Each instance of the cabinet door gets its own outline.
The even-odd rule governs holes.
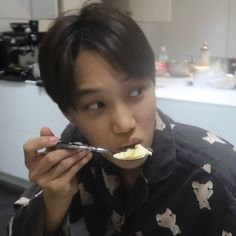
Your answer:
[[[129,0],[129,5],[130,9],[129,10],[131,14],[131,15],[136,21],[141,22],[155,22],[170,21],[171,19],[171,0]]]
[[[74,9],[80,9],[83,5],[84,4],[89,1],[85,0],[58,0],[59,2],[59,11],[60,13],[63,12]],[[92,1],[95,2],[101,2],[98,0],[96,1]]]
[[[172,16],[171,22],[165,23],[158,23],[160,31],[156,33],[156,43],[159,43],[157,52],[158,54],[162,45],[166,46],[170,59],[179,60],[183,60],[190,59],[193,54],[192,49],[193,51],[193,47],[194,35],[195,35],[193,25],[193,1],[197,0],[179,0],[172,2]],[[155,27],[156,29],[156,24]]]
[[[234,0],[230,0],[229,5],[229,29],[228,40],[227,57],[232,58],[236,58],[236,1]]]
[[[227,46],[228,14],[228,0],[198,0],[193,2],[193,8],[194,20],[193,24],[194,32],[194,54],[200,55],[200,49],[202,45],[203,41],[207,41],[209,45],[209,49],[212,56],[217,57],[226,57]]]
[[[170,21],[171,17],[171,0],[101,0],[104,2],[118,9],[130,15],[138,22],[157,22]]]
[[[6,0],[0,0],[0,19],[7,19],[11,18],[16,19],[28,19],[31,17],[30,12],[31,12],[30,5],[30,0],[20,0],[22,1],[16,0],[10,0],[4,1]]]
[[[32,2],[32,18],[35,19],[50,19],[54,18],[58,16],[58,4],[57,0],[31,0]]]
[[[129,0],[102,0],[102,2],[107,4],[108,5],[112,6],[112,7],[128,14],[130,14],[129,9],[130,9],[129,4]]]

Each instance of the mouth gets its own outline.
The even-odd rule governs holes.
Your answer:
[[[134,145],[141,144],[142,142],[142,140],[138,138],[133,138],[133,139],[127,142],[126,143],[126,144],[120,146],[122,147],[117,150],[120,152],[126,150],[130,148],[134,148],[136,146]]]

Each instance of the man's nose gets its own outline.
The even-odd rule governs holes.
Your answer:
[[[124,104],[125,105],[120,105],[115,108],[112,114],[112,119],[111,123],[113,132],[117,134],[119,134],[128,133],[134,129],[136,124],[133,112],[132,111],[128,106]]]

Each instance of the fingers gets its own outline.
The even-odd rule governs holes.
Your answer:
[[[63,172],[65,169],[69,168],[70,164],[73,164],[73,159],[74,161],[74,162],[79,160],[86,156],[87,152],[82,152],[77,150],[57,149],[59,150],[55,150],[48,153],[43,157],[38,160],[37,167],[32,173],[32,175],[39,176],[44,174],[52,169],[52,168],[57,169],[57,173]]]
[[[53,132],[47,127],[42,127],[40,131],[40,136],[55,136]]]
[[[77,172],[81,170],[81,168],[87,164],[92,158],[92,154],[90,152],[87,156],[80,161],[76,162],[71,168],[66,171],[59,177],[55,179],[49,183],[48,184],[47,188],[49,188],[55,191],[60,188],[62,188],[66,190],[64,191],[68,191],[64,188],[68,187],[68,188],[72,187],[67,183],[71,183]]]
[[[60,196],[67,196],[67,197],[72,194],[73,196],[78,190],[78,183],[76,177],[76,173],[80,171],[92,158],[92,153],[88,153],[83,159],[76,162],[69,168],[56,178],[50,180],[46,178],[40,178],[37,183],[43,188],[43,189],[55,194],[59,197]]]
[[[59,189],[64,189],[68,187],[69,189],[71,182],[75,176],[78,171],[91,160],[92,156],[92,153],[82,153],[85,155],[76,156],[75,154],[74,156],[64,160],[62,162],[52,169],[46,174],[40,177],[41,178],[37,181],[40,186],[45,189],[55,192],[59,191]]]
[[[25,143],[23,147],[25,156],[27,158],[34,158],[37,156],[37,152],[38,150],[54,146],[58,141],[59,139],[55,136],[42,136],[38,138],[31,139]]]
[[[92,153],[88,153],[87,156],[80,161],[76,163],[69,169],[62,174],[60,178],[58,178],[55,180],[55,184],[60,184],[58,185],[64,186],[64,185],[72,180],[76,174],[77,173],[92,159]]]

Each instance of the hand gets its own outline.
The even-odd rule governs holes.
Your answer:
[[[74,195],[78,190],[78,184],[76,174],[83,166],[87,164],[92,157],[92,154],[85,151],[58,149],[52,147],[58,142],[58,138],[54,136],[50,129],[45,127],[40,130],[40,137],[32,139],[24,144],[25,164],[29,171],[29,179],[43,188],[43,196],[45,207],[45,218],[44,235],[55,235],[63,220],[69,208],[72,199]],[[44,153],[39,151],[43,149],[47,150]]]
[[[30,180],[36,183],[40,186],[45,190],[45,194],[57,197],[66,198],[72,198],[78,189],[78,185],[77,181],[76,174],[92,157],[92,154],[85,151],[72,150],[60,149],[54,149],[53,146],[58,142],[58,138],[54,136],[54,135],[50,129],[45,127],[41,129],[40,133],[40,137],[36,138],[30,140],[24,144],[25,164],[29,171],[29,176]],[[40,152],[40,150],[45,149],[47,150],[44,152]]]

